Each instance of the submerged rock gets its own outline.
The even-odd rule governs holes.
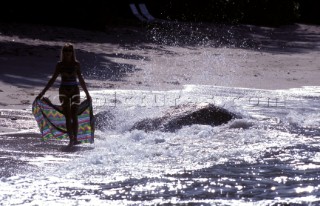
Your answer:
[[[178,129],[180,129],[184,126],[189,125],[198,124],[215,126],[224,124],[235,118],[239,118],[237,115],[223,108],[216,106],[212,104],[206,104],[204,105],[182,105],[173,108],[169,111],[164,116],[156,118],[148,118],[143,120],[136,123],[132,126],[131,130],[135,130],[135,129],[139,130],[150,131],[157,130],[164,131],[173,132]]]

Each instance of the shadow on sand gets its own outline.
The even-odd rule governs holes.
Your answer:
[[[83,72],[86,79],[115,82],[124,81],[127,76],[141,69],[132,64],[124,63],[118,63],[112,60],[116,58],[120,60],[144,60],[148,61],[148,57],[141,52],[141,55],[130,55],[116,51],[111,50],[106,44],[117,45],[119,49],[123,49],[127,51],[134,50],[156,50],[162,53],[174,55],[179,55],[166,50],[164,46],[190,47],[199,46],[239,48],[248,50],[252,50],[277,54],[303,53],[311,51],[318,48],[318,42],[320,42],[320,35],[310,26],[295,24],[275,28],[267,27],[261,27],[250,25],[223,25],[204,23],[178,22],[167,22],[140,26],[133,26],[106,28],[106,32],[82,30],[73,28],[59,27],[54,27],[43,25],[13,24],[1,23],[0,32],[4,39],[0,43],[0,53],[3,57],[4,61],[0,61],[0,66],[15,65],[14,62],[7,63],[14,60],[6,59],[6,56],[20,56],[19,61],[24,61],[25,68],[20,68],[14,67],[0,72],[0,81],[24,88],[24,87],[31,88],[35,86],[39,86],[43,87],[46,83],[49,76],[53,74],[54,68],[56,63],[59,59],[60,46],[65,42],[72,42],[80,45],[93,44],[94,51],[87,51],[80,46],[77,49],[77,55],[82,67]],[[146,44],[153,44],[152,48]],[[30,72],[26,77],[26,70]]]

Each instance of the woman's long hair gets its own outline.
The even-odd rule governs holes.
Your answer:
[[[64,53],[65,50],[71,50],[72,52],[71,61],[74,62],[78,62],[76,58],[76,56],[73,44],[71,43],[66,43],[62,48],[61,50],[60,59],[61,62],[65,62],[66,61]]]

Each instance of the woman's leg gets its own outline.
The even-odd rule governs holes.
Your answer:
[[[62,107],[64,116],[65,116],[66,123],[66,127],[69,138],[70,139],[69,146],[72,146],[74,142],[74,137],[72,123],[71,103],[70,98],[69,99],[68,95],[61,91],[59,95],[60,100]]]
[[[72,119],[72,115],[70,106],[65,106],[64,108],[63,106],[63,111],[65,116],[66,122],[66,126],[68,134],[70,141],[70,142],[74,140],[74,135],[72,121],[71,123]]]
[[[75,139],[76,139],[78,131],[78,124],[77,109],[74,107],[76,106],[72,106],[71,112],[72,124],[72,128]]]
[[[75,144],[76,143],[81,143],[77,141],[78,127],[79,127],[78,120],[78,109],[80,102],[80,92],[78,87],[77,87],[75,88],[74,89],[74,93],[71,99],[71,110],[72,126],[74,137]]]

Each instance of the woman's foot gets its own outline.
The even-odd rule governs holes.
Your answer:
[[[77,140],[74,140],[73,144],[76,145],[81,144],[81,141]]]
[[[72,140],[70,140],[68,145],[66,146],[69,148],[73,147],[74,145],[74,141]]]

